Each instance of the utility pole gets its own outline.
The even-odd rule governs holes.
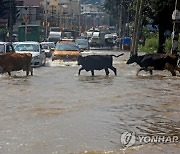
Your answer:
[[[79,4],[78,2],[79,6],[79,17],[78,15],[79,19],[78,17],[78,22],[79,34],[80,37],[81,33],[81,0],[79,0]]]
[[[47,40],[48,32],[48,24],[47,21],[48,23],[47,18],[47,0],[45,2],[45,40]]]
[[[123,8],[122,4],[122,2],[119,7],[119,12],[118,10],[119,14],[119,38],[122,37],[122,6]],[[121,50],[121,43],[119,43],[119,50]]]
[[[143,5],[144,0],[137,0],[136,9],[134,28],[133,37],[132,45],[132,49],[131,53],[135,54],[135,52],[136,54],[138,49],[139,35],[141,24],[142,11]]]
[[[10,6],[9,19],[9,37],[10,41],[12,38],[12,0],[10,0],[10,4],[9,2]]]
[[[172,46],[171,53],[173,54],[177,54],[178,50],[178,42],[179,38],[180,26],[180,1],[178,0],[176,0],[175,5],[175,10],[174,10],[172,15],[173,23],[173,31],[172,42]]]
[[[26,12],[25,10],[26,13],[25,18],[25,41],[27,41],[27,21],[28,17],[27,12],[27,5],[25,8]]]

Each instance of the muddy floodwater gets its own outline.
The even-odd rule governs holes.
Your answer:
[[[0,75],[0,91],[1,95],[0,100],[0,154],[82,154],[86,153],[91,154],[116,154],[163,153],[179,153],[180,146],[178,142],[174,143],[172,140],[166,143],[148,143],[148,137],[145,143],[137,142],[127,148],[121,143],[121,135],[125,132],[134,132],[138,135],[151,137],[154,135],[159,135],[180,138],[180,73],[177,77],[172,77],[170,72],[164,71],[154,71],[154,75],[152,76],[145,72],[141,72],[136,76],[137,65],[127,65],[126,62],[130,54],[126,51],[124,56],[118,58],[114,58],[114,65],[117,69],[117,75],[116,77],[110,69],[110,76],[105,76],[104,70],[100,71],[95,71],[95,75],[93,78],[90,72],[82,71],[80,76],[78,76],[79,67],[76,62],[52,62],[48,59],[46,66],[34,69],[34,76],[25,77],[25,72],[13,72],[13,77],[10,77],[6,74]],[[93,54],[114,54],[118,55],[120,51],[114,51],[92,50],[84,53],[84,55]]]

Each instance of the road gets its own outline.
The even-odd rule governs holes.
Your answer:
[[[105,76],[105,71],[95,71],[95,75],[93,78],[90,72],[82,71],[80,76],[77,75],[79,67],[76,62],[52,62],[49,58],[45,67],[34,68],[34,76],[25,77],[25,72],[13,72],[13,77],[9,77],[6,73],[0,76],[0,89],[1,93],[0,102],[0,153],[5,154],[62,154],[67,154],[71,153],[81,154],[85,153],[92,154],[100,154],[111,153],[115,154],[134,153],[178,153],[179,149],[179,144],[170,142],[166,144],[141,143],[137,141],[131,146],[127,148],[122,144],[121,135],[125,132],[135,132],[137,136],[144,136],[163,135],[171,137],[176,136],[180,138],[179,130],[180,126],[179,118],[180,112],[180,97],[179,93],[180,87],[180,75],[172,77],[170,72],[164,71],[155,71],[153,77],[144,72],[140,72],[139,76],[135,76],[138,65],[127,65],[126,62],[129,56],[127,51],[124,56],[118,58],[114,58],[114,65],[117,69],[117,75],[116,77],[110,69],[110,76]],[[118,51],[91,50],[83,53],[84,55],[93,54],[119,54]]]

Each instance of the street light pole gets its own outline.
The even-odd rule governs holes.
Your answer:
[[[78,22],[79,20],[78,26],[79,24],[78,28],[79,26],[79,37],[81,34],[81,0],[79,0],[79,17]]]
[[[119,31],[118,29],[119,33],[118,31],[119,35],[119,38],[123,37],[122,36],[122,8],[123,10],[122,5],[121,3],[118,9],[119,9]],[[121,44],[119,44],[119,50],[121,50]]]
[[[11,41],[12,37],[12,0],[10,0],[10,7],[9,20],[9,38]]]
[[[172,42],[172,46],[171,53],[173,54],[177,54],[178,50],[178,42],[179,38],[180,24],[180,1],[178,0],[176,0],[175,5],[175,9],[172,16],[173,22],[173,33]]]
[[[137,53],[138,46],[139,36],[140,28],[141,24],[142,10],[143,5],[144,1],[145,0],[137,0],[136,9],[135,19],[134,26],[133,38],[132,43],[132,48],[131,53],[135,54],[136,53]]]
[[[47,40],[48,31],[48,27],[46,26],[48,26],[47,21],[47,0],[45,2],[45,40]]]
[[[25,19],[25,41],[27,41],[27,17],[28,19],[27,12],[27,7],[25,7],[26,12]]]

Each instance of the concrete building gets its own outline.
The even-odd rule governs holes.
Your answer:
[[[41,7],[43,8],[44,18],[44,22],[47,15],[48,23],[50,23],[50,26],[58,26],[62,28],[72,29],[75,27],[77,27],[80,14],[80,1],[78,0],[42,0],[41,3]],[[47,9],[47,14],[46,11],[46,7]]]
[[[18,5],[21,6],[39,6],[40,5],[40,1],[42,0],[16,0]]]
[[[95,4],[81,4],[82,0],[17,0],[18,8],[20,11],[20,15],[18,18],[16,26],[13,27],[17,30],[17,26],[25,23],[25,22],[29,24],[38,24],[50,27],[59,27],[62,29],[69,29],[78,30],[81,24],[81,29],[84,30],[92,27],[99,26],[102,20],[103,20],[103,16],[99,8],[100,4],[99,3]]]
[[[16,22],[16,26],[15,24],[13,28],[15,32],[16,30],[17,32],[17,27],[20,25],[27,23],[28,24],[36,24],[40,25],[41,24],[42,16],[41,10],[40,3],[41,0],[16,0],[17,4],[17,9],[19,10],[19,14],[18,18]]]

